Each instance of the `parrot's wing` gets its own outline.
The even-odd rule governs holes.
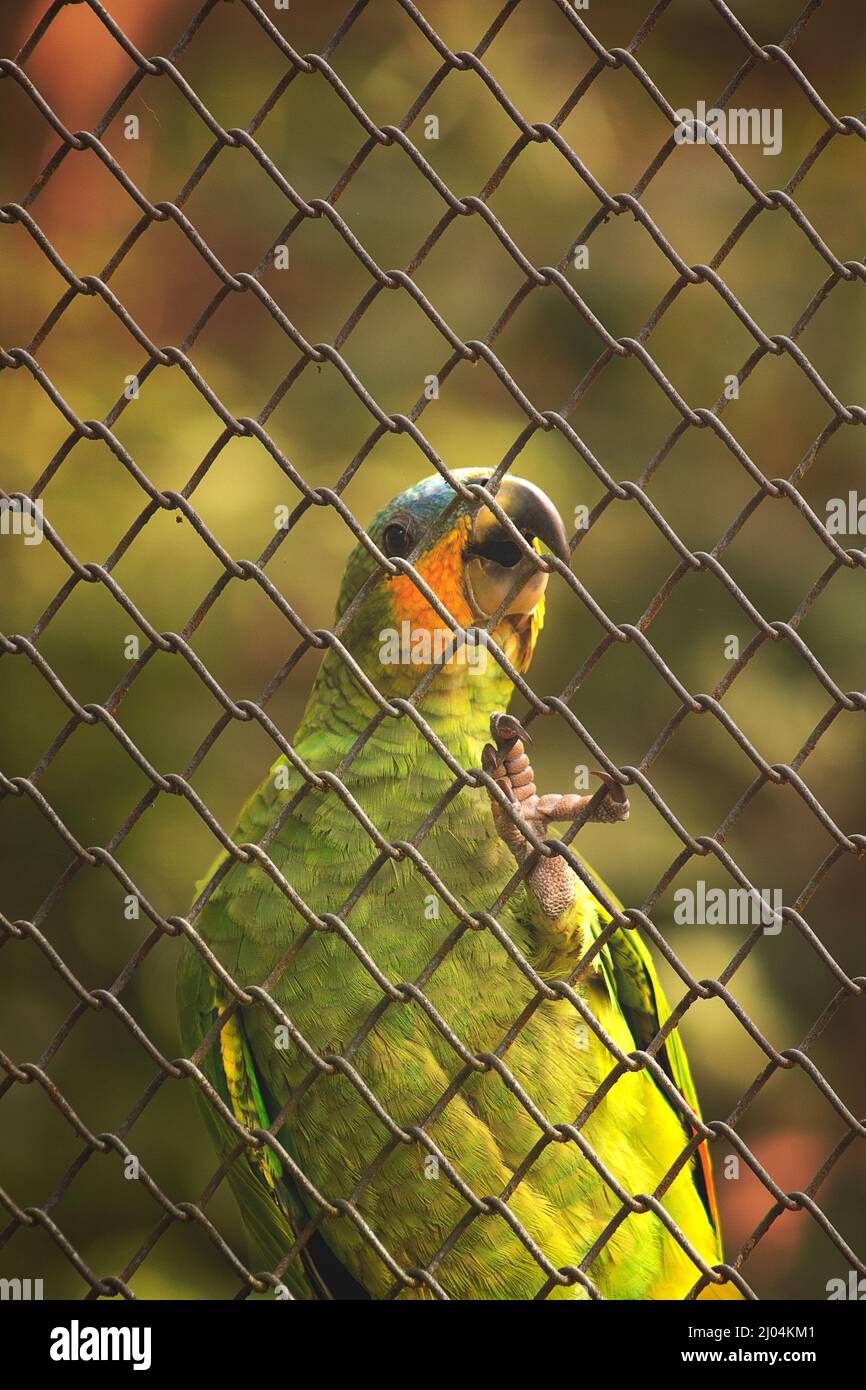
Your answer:
[[[637,930],[616,929],[601,955],[607,957],[605,964],[612,974],[616,997],[637,1046],[641,1051],[649,1044],[670,1016],[671,1012],[648,950]],[[674,1028],[657,1054],[656,1060],[700,1120],[701,1112],[687,1057],[678,1029]],[[698,1193],[705,1208],[719,1245],[719,1258],[722,1258],[720,1226],[707,1142],[703,1140],[690,1167]],[[614,894],[597,879],[609,900],[620,906]],[[690,1138],[696,1132],[681,1115],[684,1130]]]
[[[292,1246],[312,1215],[296,1182],[276,1153],[265,1145],[235,1159],[229,1170],[229,1180],[248,1225],[273,1269]],[[247,1038],[241,1010],[225,1022],[200,1067],[236,1120],[248,1130],[269,1129],[280,1108],[264,1087]],[[283,1277],[297,1296],[324,1299],[359,1300],[370,1297],[330,1249],[320,1229],[316,1229]],[[219,997],[212,975],[198,953],[189,947],[182,959],[178,982],[184,1047],[191,1056],[219,1016],[224,1003]],[[225,1157],[237,1147],[238,1135],[210,1100],[198,1092],[200,1107],[220,1153]],[[285,1123],[276,1133],[277,1140],[294,1160],[297,1156],[289,1128]]]

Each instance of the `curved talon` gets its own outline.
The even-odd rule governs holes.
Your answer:
[[[630,806],[626,790],[618,780],[610,774],[593,770],[592,774],[600,779],[605,786],[606,792],[592,818],[595,822],[612,823],[627,820],[630,813]]]
[[[612,799],[622,804],[627,802],[628,798],[625,789],[619,781],[609,773],[590,769],[591,775],[598,777],[607,786],[608,792]]]
[[[509,801],[513,802],[516,800],[508,773],[500,754],[492,744],[485,744],[481,753],[481,759],[482,769],[497,782]]]
[[[483,746],[481,753],[481,764],[484,771],[492,775],[493,771],[499,763],[499,758],[495,748],[489,742]]]
[[[490,719],[490,729],[492,737],[498,741],[503,739],[508,741],[519,739],[525,743],[532,743],[531,737],[516,717],[500,712],[495,712]]]

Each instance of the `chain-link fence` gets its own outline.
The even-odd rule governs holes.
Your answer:
[[[53,0],[0,65],[7,129],[17,128],[0,210],[10,314],[0,351],[6,395],[3,536],[13,576],[1,640],[10,741],[4,755],[3,1006],[0,1101],[19,1147],[1,1186],[3,1274],[69,1267],[89,1297],[150,1293],[145,1274],[169,1236],[218,1252],[219,1296],[270,1293],[320,1228],[349,1221],[389,1271],[391,1293],[449,1298],[449,1253],[473,1221],[502,1223],[538,1264],[538,1298],[564,1284],[599,1298],[592,1265],[624,1221],[654,1212],[695,1263],[693,1290],[732,1280],[746,1297],[773,1296],[785,1278],[748,1261],[795,1214],[824,1241],[811,1297],[835,1274],[866,1275],[852,1201],[865,1126],[854,1111],[862,1028],[863,834],[856,830],[862,710],[862,655],[858,497],[845,488],[847,533],[827,500],[847,466],[808,491],[829,453],[866,420],[823,363],[855,368],[860,355],[843,316],[810,356],[801,341],[842,297],[860,300],[866,265],[841,253],[866,128],[860,115],[837,115],[807,73],[818,0],[782,25],[780,42],[760,42],[722,0],[683,10],[661,0],[624,43],[607,39],[632,13],[555,1],[481,8],[356,2],[316,53],[303,47],[335,7],[206,0],[172,45],[179,7],[155,5],[146,21],[126,5]],[[482,912],[470,911],[425,854],[425,837],[461,789],[485,786],[506,803],[486,770],[460,765],[424,717],[434,665],[407,700],[388,698],[372,686],[342,641],[349,614],[328,628],[317,614],[336,594],[326,572],[359,539],[386,573],[408,575],[449,628],[460,626],[411,561],[384,556],[363,527],[371,509],[434,469],[470,507],[489,506],[535,566],[549,571],[565,685],[544,665],[535,687],[495,648],[534,735],[555,725],[566,753],[540,754],[544,774],[585,755],[631,793],[633,828],[594,830],[588,823],[605,789],[555,842],[515,817],[536,852]],[[326,1052],[304,1038],[262,981],[245,988],[223,970],[196,929],[199,915],[233,864],[259,864],[306,922],[291,959],[319,932],[335,933],[372,974],[382,998],[357,1036]],[[310,1064],[292,1106],[313,1086],[343,1077],[371,1106],[381,1127],[381,1153],[340,1192],[321,1192],[270,1130],[245,1130],[205,1078],[201,1062],[240,1007],[270,1014]],[[656,1059],[681,1023],[701,1062],[715,1050],[725,1119],[704,1119],[653,1192],[628,1192],[581,1131],[624,1072],[648,1069],[685,1119],[692,1114]],[[539,856],[563,855],[612,915],[599,941],[564,980],[546,980],[512,944],[498,917]],[[560,1268],[517,1217],[508,1200],[550,1144],[576,1144],[621,1203],[583,1258]],[[504,1191],[475,1190],[427,1131],[475,1073],[495,1072],[537,1126],[537,1139]],[[575,1117],[545,1115],[509,1068],[509,1051],[539,1005],[564,999],[611,1053],[608,1082]],[[268,853],[280,829],[312,791],[340,799],[370,837],[370,868],[334,913],[305,903]],[[475,1056],[425,992],[445,958],[470,931],[490,933],[531,987],[532,1001],[490,1051]],[[668,969],[674,1014],[646,1048],[624,1053],[604,1032],[578,992],[581,979],[614,932],[638,932]],[[465,1208],[448,1239],[407,1266],[365,1216],[364,1193],[399,1144],[434,1157]],[[391,843],[350,788],[352,764],[377,728],[411,719],[454,783]],[[354,1055],[388,1009],[420,1010],[455,1053],[452,1080],[409,1128],[388,1112]],[[390,980],[353,929],[352,913],[389,861],[406,861],[446,915],[418,978]],[[313,1214],[274,1270],[260,1271],[242,1248],[222,1179],[265,1144],[296,1178]],[[350,666],[378,711],[332,776],[309,770],[288,739],[312,656],[331,650]],[[786,887],[772,934],[751,922],[708,972],[704,944],[670,930],[670,892],[701,864],[725,886],[760,896],[764,872]],[[723,1264],[713,1269],[666,1212],[664,1195],[703,1139],[733,1168],[720,1179],[724,1230],[737,1174],[761,1194]],[[184,936],[212,963],[229,1003],[193,1057],[174,1057],[167,965],[147,973]],[[515,464],[579,508],[571,565],[534,554],[495,500],[500,482]],[[197,1087],[234,1130],[238,1146],[190,1201],[179,1196],[208,1160],[194,1117],[163,1176],[141,1157],[149,1137],[190,1110]],[[304,780],[259,844],[235,843],[224,822],[277,752]],[[594,288],[597,247],[629,221],[662,292],[629,301],[630,251],[617,250],[615,305]],[[602,413],[646,412],[642,454],[623,463],[611,435],[592,448],[580,421],[620,365],[625,372]],[[703,178],[722,179],[733,213],[706,264],[679,251],[707,194]],[[765,1023],[737,986],[766,950],[778,952],[764,977],[795,1002]],[[696,620],[734,646],[677,647],[678,599],[700,577]],[[577,833],[606,848],[614,890],[642,905],[620,911],[570,848]],[[313,341],[297,324],[352,285],[356,295],[332,341]],[[231,153],[260,179],[261,198],[220,185],[200,220],[193,209]],[[423,338],[414,404],[389,410],[413,323]],[[346,395],[347,448],[305,388],[325,379]],[[87,627],[102,624],[116,659],[95,699]],[[112,80],[111,101],[86,130],[69,122],[76,86],[98,94]],[[790,114],[784,187],[766,189],[777,132],[761,115]],[[719,473],[663,484],[695,437]],[[799,1077],[758,1143],[748,1128],[785,1072]],[[757,118],[751,139],[711,138],[747,92]],[[657,722],[636,759],[615,756],[614,723],[643,732],[642,705]],[[787,331],[768,331],[779,306],[764,296],[773,260],[786,262]],[[695,486],[712,497],[702,520],[721,522],[707,547],[687,542]],[[179,886],[207,862],[206,841],[227,853],[188,911]],[[176,631],[159,621],[190,573],[201,585]],[[724,345],[713,405],[694,376],[712,343]],[[837,28],[814,42],[830,74],[851,13],[836,5]],[[455,391],[460,417],[445,448],[427,423]],[[405,223],[414,237],[416,211],[428,224],[402,268],[389,269]],[[703,315],[664,339],[666,316],[697,294]],[[234,302],[244,308],[206,366],[203,345]],[[785,756],[766,752],[791,731],[789,698],[809,724]],[[812,1164],[808,1178],[779,1180],[785,1148]],[[273,84],[236,126],[222,122],[269,75]],[[566,93],[548,119],[530,119],[549,82]],[[448,154],[448,100],[472,110]],[[172,199],[163,184],[198,141],[201,149]],[[696,95],[721,61],[731,78],[699,108]],[[625,147],[644,160],[627,193],[605,186],[630,168]],[[151,401],[149,433],[132,443],[125,423]],[[787,653],[759,687],[747,683],[774,647]],[[491,469],[485,487],[454,476],[466,462]],[[273,375],[259,410],[231,405]],[[291,143],[270,154],[265,131],[281,120]],[[137,259],[162,225],[177,234],[146,260]],[[539,156],[512,204],[503,199],[534,150]],[[665,757],[685,743],[680,779],[668,783]],[[212,436],[179,487],[173,481],[209,428]],[[485,32],[470,48],[444,37],[474,25]],[[159,860],[168,846],[175,857],[167,903]],[[761,793],[784,809],[750,823]],[[87,403],[111,388],[112,407],[89,418]],[[665,94],[665,79],[691,99],[692,116]],[[483,322],[486,267],[499,304]],[[184,813],[162,825],[153,816],[173,798]],[[116,209],[129,230],[103,249]],[[781,384],[761,376],[771,358],[787,367]],[[585,583],[584,554],[611,586]],[[813,202],[809,183],[833,159],[832,171]],[[778,1121],[784,1110],[806,1115],[802,1131]],[[528,250],[554,237],[556,261]],[[454,236],[446,268],[424,276]],[[185,706],[212,711],[198,732]],[[141,30],[169,55],[146,57]],[[491,159],[473,194],[474,157]],[[258,731],[255,744],[231,742],[242,726]],[[241,609],[238,590],[256,590],[256,609]],[[67,612],[74,635],[53,640]],[[270,506],[291,495],[275,528]],[[798,447],[788,417],[810,432]],[[537,468],[539,442],[557,453]],[[791,452],[784,477],[769,462]],[[111,1015],[113,1033],[87,1028]],[[130,1159],[141,1181],[122,1183]]]

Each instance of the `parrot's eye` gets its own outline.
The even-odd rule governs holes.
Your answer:
[[[385,529],[383,535],[383,551],[389,558],[406,556],[411,549],[413,542],[412,534],[407,526],[398,522],[391,522]]]

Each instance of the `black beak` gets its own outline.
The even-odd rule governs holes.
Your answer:
[[[502,482],[496,497],[497,503],[528,542],[538,540],[567,565],[571,564],[567,533],[559,513],[545,493],[535,485],[523,479],[507,476]],[[522,557],[522,553],[507,530],[489,508],[482,506],[476,517],[469,552],[512,568]]]
[[[487,506],[482,506],[476,515],[469,543],[465,552],[465,587],[473,610],[481,616],[489,616],[508,598],[507,613],[517,615],[532,612],[543,595],[548,576],[544,571],[534,568],[507,528]],[[539,542],[566,565],[570,564],[570,554],[565,526],[554,505],[542,490],[526,480],[506,476],[496,496],[497,504],[529,544]],[[516,593],[508,597],[518,580],[520,562],[527,577]]]

